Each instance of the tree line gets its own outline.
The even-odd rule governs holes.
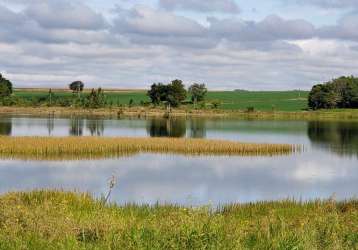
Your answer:
[[[33,96],[29,98],[13,95],[13,86],[10,80],[6,79],[0,73],[0,105],[7,106],[37,106],[41,105],[50,106],[72,106],[90,108],[98,108],[106,106],[108,103],[104,91],[100,88],[96,89],[92,89],[88,94],[82,94],[84,87],[84,83],[81,81],[74,81],[68,86],[71,91],[72,89],[73,96],[68,96],[58,95],[50,89],[47,95],[41,96]]]
[[[309,94],[308,100],[308,104],[310,108],[315,110],[318,109],[346,108],[358,108],[358,79],[352,76],[348,77],[343,76],[323,84],[318,84],[313,86]]]
[[[146,93],[151,100],[152,104],[157,105],[164,103],[174,107],[177,107],[185,101],[189,92],[191,96],[191,102],[195,104],[204,100],[207,93],[207,89],[205,84],[201,84],[195,83],[190,86],[188,90],[186,90],[184,85],[181,80],[176,79],[171,82],[167,84],[160,83],[156,83],[152,84],[151,89]]]
[[[7,106],[60,106],[65,107],[69,106],[89,108],[93,108],[110,107],[114,105],[113,100],[108,100],[107,96],[101,88],[93,89],[89,92],[83,93],[85,85],[82,81],[75,81],[69,84],[68,88],[72,91],[72,95],[59,95],[55,93],[50,88],[47,95],[35,96],[36,95],[21,96],[13,95],[13,86],[11,82],[0,74],[0,105]],[[176,107],[189,102],[194,104],[194,106],[204,101],[208,90],[207,89],[205,84],[193,83],[187,90],[181,80],[176,79],[167,84],[159,83],[152,84],[146,95],[150,98],[150,102],[141,101],[140,105],[149,105],[151,104],[156,106],[161,104],[168,105],[172,107]],[[134,105],[134,100],[130,99],[128,105],[130,107]],[[117,106],[121,106],[118,101]]]

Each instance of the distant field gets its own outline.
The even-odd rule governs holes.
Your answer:
[[[229,110],[247,109],[249,107],[254,107],[255,110],[266,111],[276,110],[277,111],[298,111],[307,108],[307,103],[308,91],[210,91],[207,97],[207,101],[215,100],[219,100],[221,104],[219,108]],[[119,104],[127,105],[132,98],[135,104],[140,104],[141,101],[146,102],[150,100],[146,95],[146,91],[142,90],[105,90],[109,101],[112,101],[114,105]],[[30,99],[34,97],[44,97],[48,95],[48,90],[42,89],[16,89],[14,95]],[[55,95],[66,96],[72,95],[72,93],[66,90],[52,90]]]
[[[215,99],[220,100],[222,103],[221,108],[226,109],[247,109],[247,107],[253,107],[257,110],[264,111],[269,111],[273,109],[280,111],[299,111],[303,109],[307,108],[308,91],[214,91],[208,93],[208,100]]]

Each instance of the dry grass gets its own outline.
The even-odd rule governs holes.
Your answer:
[[[6,137],[0,137],[0,157],[4,158],[29,159],[86,159],[114,157],[139,153],[143,152],[156,153],[160,153],[198,155],[227,155],[250,156],[268,156],[289,154],[300,150],[300,147],[296,145],[280,144],[257,144],[245,143],[217,140],[170,138],[116,138],[94,137]]]
[[[203,110],[186,109],[185,106],[181,108],[173,109],[169,116],[188,117],[226,118],[250,119],[255,120],[299,120],[316,121],[320,120],[327,121],[340,121],[345,120],[350,121],[354,121],[358,120],[358,109],[327,110],[321,111],[312,111],[282,112],[278,111],[272,112],[248,112],[240,110],[211,110],[207,109]],[[39,107],[0,107],[0,114],[13,115],[30,115],[43,116],[54,115],[58,117],[75,115],[88,116],[95,116],[116,118],[121,117],[161,117],[165,116],[167,111],[165,108],[143,107],[128,107],[120,108],[116,107],[110,108],[92,109],[88,109],[68,107],[46,107],[43,106]]]

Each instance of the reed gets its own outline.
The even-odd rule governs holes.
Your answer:
[[[280,144],[259,144],[243,143],[219,140],[194,139],[174,138],[130,138],[124,137],[118,138],[96,137],[8,137],[4,136],[0,138],[0,157],[8,159],[35,159],[39,160],[56,159],[92,159],[116,157],[140,153],[155,153],[174,154],[197,155],[226,155],[249,156],[264,156],[283,155],[293,153],[299,151],[300,147],[296,145]]]

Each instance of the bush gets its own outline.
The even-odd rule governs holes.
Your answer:
[[[255,112],[255,108],[251,106],[249,107],[247,107],[247,112],[251,113],[254,112]]]
[[[100,88],[96,89],[98,90],[92,89],[92,90],[90,94],[88,95],[84,101],[84,103],[80,103],[80,105],[91,108],[100,108],[105,106],[107,102],[106,101],[106,97],[104,94],[103,90]]]
[[[213,109],[215,109],[219,108],[219,107],[221,103],[219,100],[213,100],[211,103]]]

